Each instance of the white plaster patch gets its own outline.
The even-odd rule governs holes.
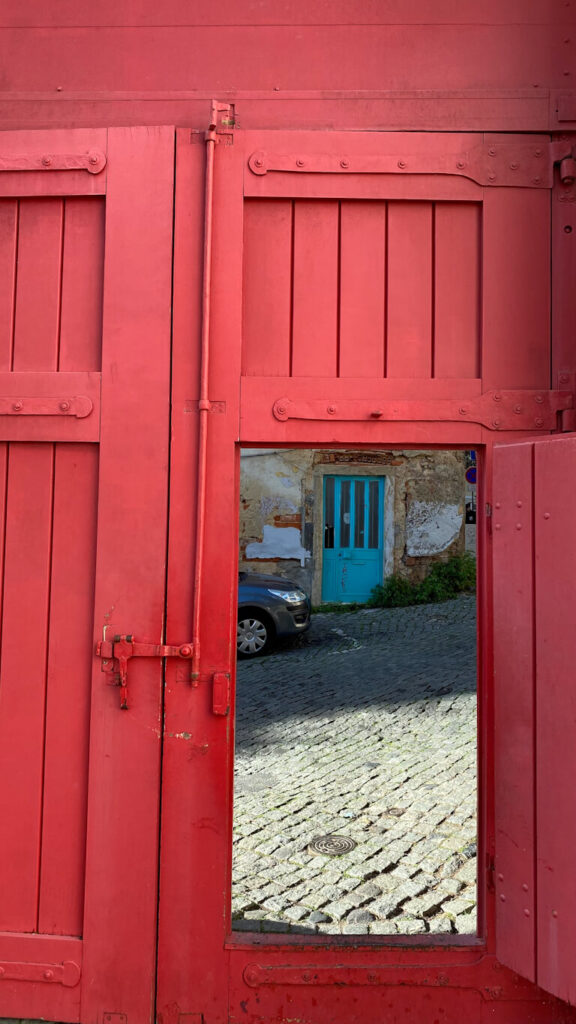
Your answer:
[[[278,527],[263,525],[263,542],[253,542],[246,545],[245,557],[249,559],[253,558],[268,559],[298,559],[303,567],[305,559],[311,557],[311,553],[302,547],[301,540],[301,531],[294,527]]]
[[[458,537],[462,524],[462,514],[457,504],[447,504],[439,502],[425,502],[413,501],[409,508],[406,521],[406,549],[408,555],[417,557],[436,554],[442,552]]]

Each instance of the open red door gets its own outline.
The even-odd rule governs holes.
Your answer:
[[[574,887],[574,850],[576,843],[576,804],[574,788],[576,765],[576,696],[574,685],[576,642],[574,611],[576,604],[576,525],[574,506],[576,495],[576,437],[569,435],[494,448],[494,590],[495,683],[497,955],[502,962],[563,1000],[576,1004],[574,953],[576,942],[576,899]]]

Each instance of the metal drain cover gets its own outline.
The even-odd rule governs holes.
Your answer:
[[[334,834],[325,836],[315,837],[310,843],[308,849],[311,854],[321,854],[327,856],[339,856],[350,852],[358,845],[355,841],[349,837]]]

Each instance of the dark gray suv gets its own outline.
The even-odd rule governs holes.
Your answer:
[[[238,601],[237,650],[238,657],[247,658],[266,653],[277,639],[294,636],[310,628],[310,600],[306,593],[292,582],[279,577],[241,572],[239,576]]]

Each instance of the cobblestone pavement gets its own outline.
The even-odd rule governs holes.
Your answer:
[[[276,932],[365,934],[474,933],[476,929],[476,701],[475,598],[463,597],[441,605],[314,615],[312,630],[295,645],[256,660],[239,662],[235,794],[235,830],[232,909],[235,930]],[[358,845],[350,852],[337,857],[309,853],[311,840],[329,834],[347,837]]]

